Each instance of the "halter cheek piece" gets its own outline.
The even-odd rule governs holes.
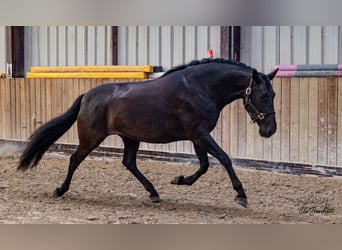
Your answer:
[[[246,110],[250,116],[252,120],[252,123],[254,123],[259,120],[263,120],[266,116],[271,115],[276,113],[274,112],[264,113],[259,111],[257,107],[253,104],[251,99],[250,96],[252,92],[252,88],[254,80],[251,78],[249,85],[246,89],[245,91],[244,100],[244,105]]]

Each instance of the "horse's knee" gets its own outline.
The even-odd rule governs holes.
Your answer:
[[[122,161],[122,164],[126,167],[130,169],[135,165],[134,162],[134,160],[127,157],[124,157]]]

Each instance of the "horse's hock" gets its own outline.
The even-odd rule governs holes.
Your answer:
[[[294,166],[295,171],[300,172],[300,166],[316,170],[320,167],[331,167],[331,174],[342,175],[338,168],[342,166],[342,119],[337,119],[342,116],[342,79],[336,76],[324,77],[312,77],[297,77],[275,78],[273,82],[273,88],[276,94],[275,103],[276,116],[278,127],[277,132],[270,139],[264,139],[259,136],[257,125],[251,124],[241,99],[232,103],[225,108],[222,113],[215,129],[212,134],[215,139],[231,157],[241,164],[250,162],[257,163],[261,166],[281,166],[277,169]],[[0,107],[0,136],[2,140],[2,151],[6,152],[6,146],[10,140],[12,145],[16,142],[26,141],[34,129],[54,117],[63,113],[80,94],[100,84],[111,82],[137,81],[132,79],[66,79],[48,79],[40,78],[25,79],[17,78],[15,79],[0,79],[0,92],[1,96]],[[151,152],[152,157],[159,154],[156,152],[164,152],[159,155],[174,155],[184,157],[189,156],[190,160],[194,152],[192,144],[186,141],[167,144],[150,144],[142,143],[139,149],[145,152]],[[74,126],[57,142],[65,145],[78,144],[76,126]],[[110,136],[101,145],[99,149],[116,148],[123,148],[121,139],[115,136]]]

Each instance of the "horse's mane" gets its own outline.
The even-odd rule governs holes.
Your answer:
[[[229,59],[218,58],[212,59],[208,58],[204,58],[201,60],[194,60],[187,64],[182,65],[172,68],[164,73],[163,76],[169,75],[170,74],[176,71],[182,70],[191,66],[199,65],[201,64],[216,63],[220,63],[234,65],[239,66],[246,69],[253,70],[251,67],[243,63],[239,62]]]

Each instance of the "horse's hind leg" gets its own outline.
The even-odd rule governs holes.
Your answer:
[[[80,164],[93,149],[95,148],[104,140],[105,136],[99,133],[94,132],[90,133],[80,133],[80,129],[79,131],[79,140],[80,142],[78,147],[75,153],[71,155],[69,163],[68,171],[67,176],[65,180],[61,186],[55,190],[54,195],[57,196],[61,196],[66,192],[68,191],[74,172]],[[86,131],[89,132],[91,131]]]
[[[182,185],[191,185],[197,181],[201,176],[207,172],[209,165],[209,163],[207,153],[208,152],[204,151],[195,145],[194,144],[195,151],[198,158],[200,162],[200,167],[193,175],[186,177],[183,176],[183,175],[175,177],[171,182],[171,184]]]
[[[152,202],[159,202],[160,200],[158,192],[155,189],[152,183],[141,173],[137,167],[136,162],[136,157],[140,142],[132,140],[126,137],[122,137],[124,144],[124,150],[123,163],[127,168],[140,182],[150,194],[150,198]]]

